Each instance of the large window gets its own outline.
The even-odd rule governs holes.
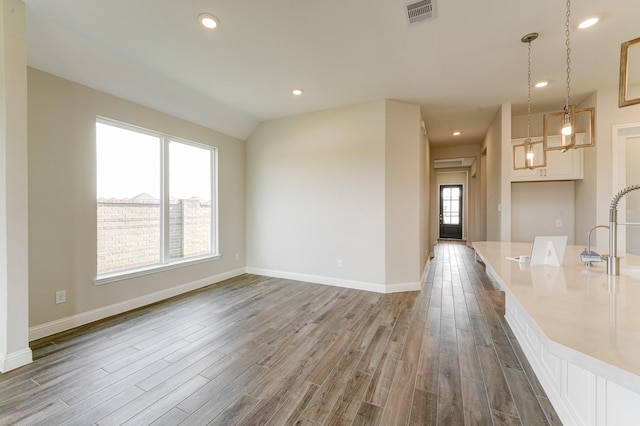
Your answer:
[[[143,272],[153,269],[191,260],[197,260],[217,255],[216,154],[215,148],[177,139],[169,136],[100,118],[96,123],[97,193],[97,279]]]

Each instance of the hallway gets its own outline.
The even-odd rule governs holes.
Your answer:
[[[421,292],[381,294],[251,275],[237,277],[195,292],[32,343],[34,363],[0,376],[0,424],[34,425],[198,424],[405,425],[448,424],[540,425],[560,423],[500,313],[501,296],[474,257],[473,251],[461,243],[439,242]]]

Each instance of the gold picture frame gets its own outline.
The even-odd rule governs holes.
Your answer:
[[[620,65],[619,98],[619,107],[624,107],[636,104],[640,104],[640,37],[621,44]]]

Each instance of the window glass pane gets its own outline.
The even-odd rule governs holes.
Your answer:
[[[96,126],[97,200],[97,246],[98,252],[97,273],[103,273],[160,263],[161,232],[160,221],[160,158],[161,138],[155,136],[98,122]]]
[[[169,145],[169,189],[170,193],[169,250],[169,255],[171,259],[181,258],[207,254],[211,252],[212,194],[212,181],[211,150],[175,141],[171,141]]]

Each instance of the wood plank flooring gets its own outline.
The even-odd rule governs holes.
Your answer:
[[[386,295],[245,274],[192,293],[32,343],[34,363],[0,376],[0,425],[207,425],[464,425],[561,424],[502,315],[501,295],[467,246],[447,242],[438,244],[421,291]]]

